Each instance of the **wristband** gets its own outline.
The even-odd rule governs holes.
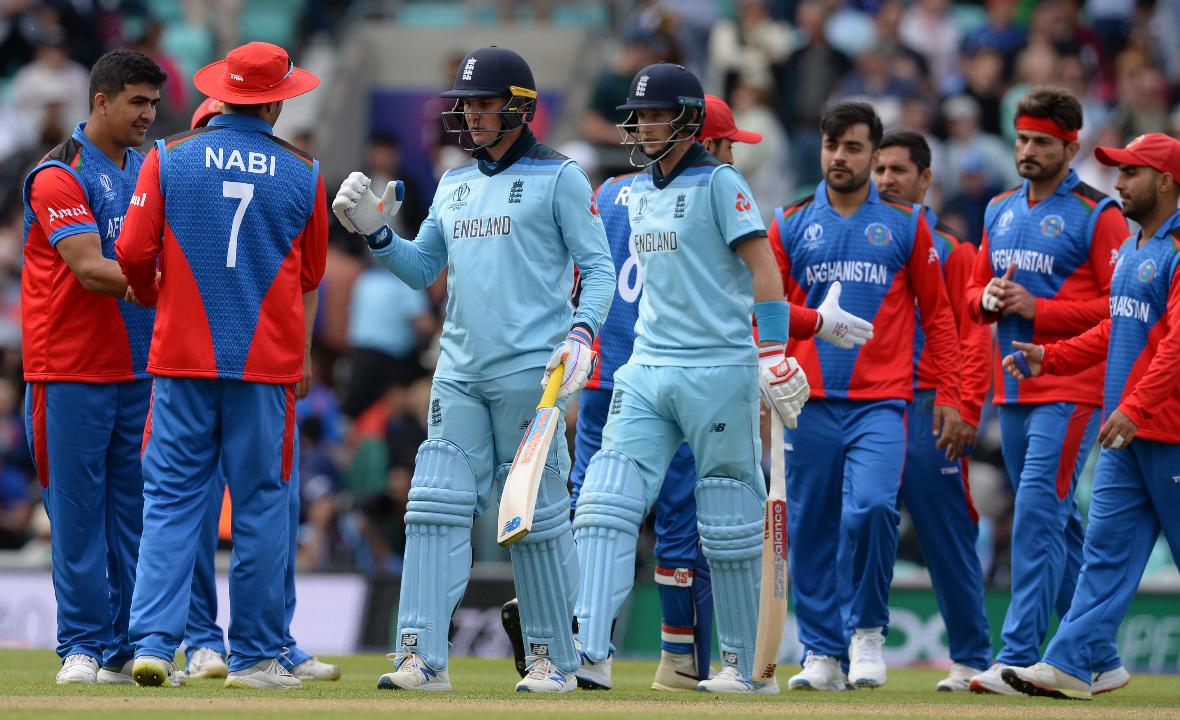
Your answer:
[[[392,241],[394,234],[388,226],[384,226],[368,236],[365,236],[366,242],[371,249],[376,250],[382,249],[389,245]]]
[[[771,342],[786,343],[788,338],[789,320],[789,306],[784,300],[754,303],[754,313],[758,328],[758,338],[760,342]]]

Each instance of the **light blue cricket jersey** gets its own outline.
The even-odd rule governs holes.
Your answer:
[[[593,205],[590,181],[575,162],[540,144],[526,127],[523,134],[498,164],[482,158],[475,164],[447,172],[441,179],[427,218],[413,241],[398,239],[373,254],[392,272],[413,288],[425,288],[447,267],[448,299],[435,377],[469,382],[486,380],[545,365],[554,347],[563,340],[573,323],[584,322],[595,336],[608,313],[614,291],[615,272],[602,223]],[[580,300],[576,314],[571,303],[575,262],[580,270]]]
[[[659,176],[656,164],[633,179],[628,201],[631,241],[643,272],[644,290],[639,303],[635,346],[629,362],[644,365],[691,367],[758,364],[752,333],[753,285],[751,273],[734,250],[743,241],[768,235],[748,185],[736,169],[717,160],[695,144],[668,177]]]

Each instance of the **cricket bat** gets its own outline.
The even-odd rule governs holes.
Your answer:
[[[546,460],[560,417],[560,411],[555,407],[558,391],[564,376],[564,362],[553,370],[537,407],[535,416],[529,425],[519,446],[506,479],[499,506],[497,543],[501,546],[506,547],[527,535],[532,526],[539,486]]]
[[[758,620],[752,682],[765,684],[774,680],[787,611],[788,599],[788,546],[785,480],[785,451],[783,422],[776,410],[770,410],[771,459],[771,478],[765,507]]]

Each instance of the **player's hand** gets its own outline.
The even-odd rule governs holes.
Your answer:
[[[1000,298],[1001,294],[1011,280],[1018,266],[1015,263],[1011,263],[1002,277],[993,277],[985,287],[981,300],[981,306],[984,311],[992,313],[1001,312],[1003,308]]]
[[[1132,440],[1137,431],[1138,427],[1132,420],[1116,408],[1101,428],[1097,440],[1103,448],[1112,449],[1118,449],[1127,446]]]
[[[297,400],[302,400],[307,396],[310,390],[312,375],[312,364],[310,350],[309,348],[305,353],[303,365],[302,377],[296,387],[295,394]]]
[[[389,225],[399,209],[404,198],[404,183],[399,180],[388,183],[380,199],[375,196],[370,187],[371,180],[361,172],[353,172],[343,182],[332,204],[333,212],[345,228],[364,236],[369,245],[375,249],[388,245],[394,238]]]
[[[820,338],[844,349],[867,343],[873,336],[873,324],[847,312],[839,304],[842,287],[840,282],[836,281],[831,286],[817,310],[820,319],[816,334]]]
[[[597,354],[591,348],[592,339],[589,331],[581,325],[575,325],[564,340],[554,349],[547,363],[544,375],[541,382],[542,387],[546,386],[553,371],[558,365],[564,363],[564,376],[558,392],[558,399],[564,398],[580,390],[585,386],[597,363]]]
[[[782,343],[759,347],[759,381],[761,394],[767,407],[777,413],[786,427],[794,430],[797,426],[797,418],[810,394],[810,388],[805,374],[794,357],[784,357],[785,348]]]
[[[1040,375],[1043,366],[1044,352],[1043,346],[1017,341],[1011,343],[1017,351],[1004,357],[1002,364],[1003,369],[1016,379],[1021,380]]]
[[[1000,291],[998,297],[998,302],[1001,314],[1006,316],[1011,315],[1018,315],[1026,320],[1034,320],[1036,299],[1025,287],[1013,281],[1008,281]]]
[[[939,439],[935,445],[938,450],[945,451],[946,459],[953,460],[963,457],[964,447],[963,417],[955,408],[944,405],[935,405],[935,425],[930,432]]]
[[[123,298],[124,302],[143,307],[142,303],[136,297],[132,287],[128,285]]]

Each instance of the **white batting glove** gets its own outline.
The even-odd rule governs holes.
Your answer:
[[[998,311],[998,285],[1001,280],[999,277],[993,277],[986,286],[981,298],[981,306],[984,311],[993,313]]]
[[[558,392],[558,399],[564,398],[580,390],[585,386],[597,363],[597,354],[591,348],[592,341],[590,332],[582,325],[575,325],[564,340],[554,349],[546,365],[546,369],[541,382],[542,387],[546,386],[552,373],[559,364],[564,363],[564,376]]]
[[[361,172],[353,172],[343,182],[332,204],[333,212],[344,227],[350,231],[363,235],[370,246],[376,249],[389,244],[394,236],[389,226],[400,208],[404,194],[404,184],[401,180],[388,182],[380,200],[370,190],[371,180]]]
[[[810,395],[810,388],[805,374],[794,357],[784,357],[785,347],[781,344],[759,347],[759,382],[763,400],[771,411],[777,412],[786,427],[794,430],[797,426],[797,418]]]
[[[821,319],[820,326],[816,333],[819,338],[827,341],[843,349],[849,349],[855,346],[866,344],[873,336],[873,324],[859,317],[851,314],[840,307],[839,300],[842,289],[841,282],[835,281],[817,310]]]

